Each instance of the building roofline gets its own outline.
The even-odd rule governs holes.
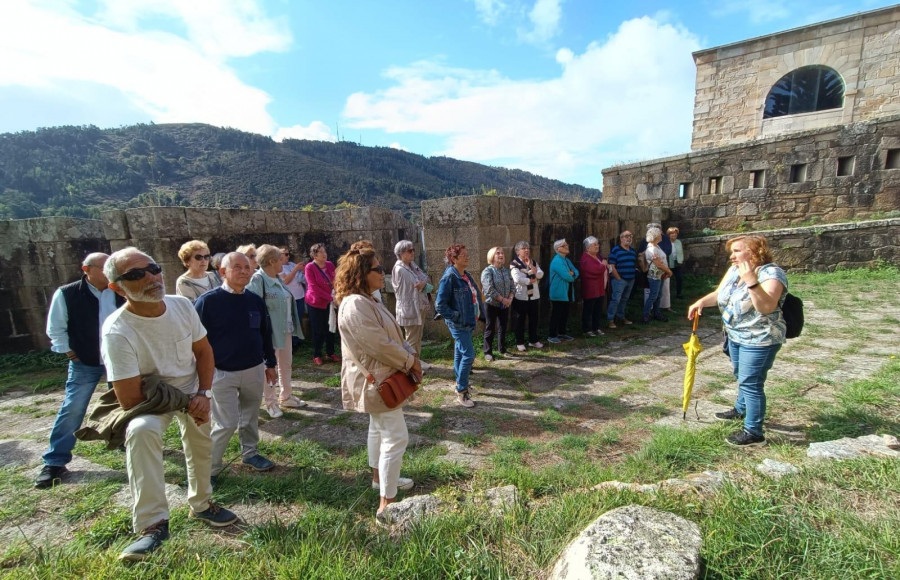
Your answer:
[[[837,24],[844,22],[862,19],[876,14],[900,10],[900,4],[895,4],[890,6],[857,13],[825,21],[814,23],[748,39],[695,51],[691,54],[695,58],[720,50],[750,44],[762,40],[795,33],[800,31]]]

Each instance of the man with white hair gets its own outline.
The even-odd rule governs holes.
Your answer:
[[[265,302],[253,292],[245,291],[253,272],[248,257],[233,251],[223,258],[219,272],[223,279],[221,286],[200,296],[194,306],[206,331],[215,356],[215,369],[212,394],[212,464],[211,475],[214,481],[223,468],[223,457],[231,436],[238,430],[243,462],[258,471],[268,471],[274,467],[274,463],[258,453],[258,409],[263,397],[263,389],[266,381],[271,384],[277,381],[275,352],[272,339],[272,328]]]
[[[120,559],[130,561],[143,560],[169,537],[169,512],[165,489],[162,434],[174,418],[179,424],[187,467],[189,515],[217,527],[226,526],[238,520],[235,514],[210,502],[212,487],[210,482],[211,448],[209,416],[214,364],[214,355],[199,318],[190,301],[183,297],[165,295],[161,268],[145,253],[131,247],[112,253],[105,266],[105,273],[113,290],[128,301],[107,319],[103,328],[101,350],[108,374],[120,406],[127,410],[143,403],[146,398],[141,385],[145,377],[156,375],[167,385],[191,396],[186,410],[134,416],[128,423],[125,436],[126,464],[133,501],[133,528],[141,536],[121,553]]]
[[[100,329],[106,318],[124,301],[109,288],[103,270],[108,254],[97,252],[87,255],[81,266],[83,274],[80,280],[62,286],[54,292],[49,310],[46,333],[51,340],[51,351],[66,354],[69,360],[67,380],[65,386],[65,396],[50,434],[49,448],[43,456],[44,466],[33,484],[37,488],[48,488],[60,481],[67,472],[66,465],[72,460],[72,451],[76,442],[74,432],[80,427],[92,396],[105,371],[100,355]]]

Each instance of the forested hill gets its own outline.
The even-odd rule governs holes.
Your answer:
[[[265,136],[201,124],[141,125],[112,129],[67,126],[0,135],[0,218],[23,218],[50,215],[97,217],[103,209],[158,205],[179,205],[240,208],[322,209],[346,204],[383,206],[399,210],[409,217],[415,217],[421,200],[460,195],[489,194],[580,200],[598,200],[601,191],[545,178],[524,171],[492,167],[443,157],[426,157],[389,148],[360,146],[353,143],[289,140],[279,143]]]

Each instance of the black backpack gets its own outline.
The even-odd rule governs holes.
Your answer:
[[[802,331],[804,323],[803,301],[798,297],[788,293],[781,308],[786,325],[786,339],[792,339],[798,337]]]

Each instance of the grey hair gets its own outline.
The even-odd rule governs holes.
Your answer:
[[[556,240],[553,244],[553,248],[554,252],[558,252],[558,249],[562,246],[567,244],[567,243],[564,237],[563,239]]]
[[[97,266],[97,262],[108,259],[109,255],[105,253],[101,252],[95,252],[87,255],[82,262],[82,266]]]
[[[400,240],[394,247],[394,252],[395,256],[399,259],[403,253],[410,249],[415,247],[412,241],[406,240]]]
[[[518,242],[517,242],[514,247],[514,252],[517,253],[522,249],[526,248],[530,249],[530,245],[528,241],[523,240]]]
[[[652,243],[657,237],[661,237],[662,233],[660,228],[654,226],[649,228],[648,228],[645,239],[648,243]]]
[[[261,268],[266,268],[282,257],[282,251],[275,246],[268,244],[264,244],[256,248],[257,256],[257,262]]]
[[[589,247],[591,245],[595,243],[599,244],[599,240],[595,237],[593,236],[589,236],[583,240],[583,245],[585,252]]]
[[[114,282],[120,274],[118,267],[120,263],[124,262],[130,257],[134,255],[140,255],[145,257],[152,262],[154,262],[153,258],[147,254],[134,247],[126,247],[111,254],[108,258],[103,268],[104,274],[110,283]]]
[[[651,222],[646,225],[648,230],[651,228],[657,228],[661,230],[661,224],[656,222]]]
[[[244,258],[249,265],[249,258],[247,258],[245,254],[236,251],[234,252],[230,252],[222,257],[219,267],[227,269],[236,258],[240,257]]]

